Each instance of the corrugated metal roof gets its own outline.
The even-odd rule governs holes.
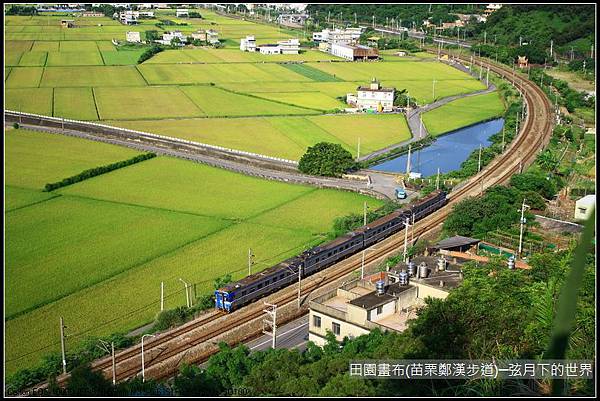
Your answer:
[[[481,240],[468,237],[460,236],[455,236],[443,240],[439,242],[435,245],[435,248],[442,249],[452,248],[457,247],[470,245],[477,244]]]

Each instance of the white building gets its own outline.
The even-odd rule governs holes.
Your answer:
[[[348,28],[344,29],[337,29],[333,30],[325,29],[320,32],[313,32],[313,41],[318,42],[327,42],[331,44],[353,44],[357,43],[359,39],[362,32],[362,28]]]
[[[240,50],[242,51],[255,52],[256,50],[256,41],[254,36],[250,35],[249,35],[245,37],[247,38],[242,38],[240,41]]]
[[[140,32],[132,32],[128,31],[127,33],[126,31],[126,41],[128,42],[141,43],[141,39]]]
[[[574,219],[577,221],[583,222],[589,218],[591,214],[593,209],[595,209],[595,201],[596,197],[594,193],[594,195],[588,195],[576,201]]]
[[[352,94],[347,94],[347,103],[354,106],[358,109],[363,110],[372,110],[388,112],[393,110],[393,104],[395,92],[395,88],[385,88],[381,87],[379,82],[374,78],[369,87],[358,86],[357,91],[357,97]]]
[[[300,43],[298,39],[287,39],[289,40],[279,41],[277,42],[280,49],[281,54],[297,54],[299,53],[299,49]]]
[[[184,35],[179,31],[173,31],[163,34],[163,38],[160,40],[156,40],[156,42],[161,44],[168,45],[172,45],[172,40],[176,38],[179,39],[180,43],[176,45],[179,46],[185,46],[185,42],[187,42],[188,37]]]
[[[332,55],[347,59],[351,61],[360,60],[378,59],[379,55],[378,50],[367,46],[359,45],[355,46],[341,43],[334,43],[329,45],[329,51]],[[319,46],[320,51],[323,43],[322,42]]]
[[[258,47],[259,50],[261,54],[269,55],[274,54],[281,54],[281,48],[279,45],[271,44],[266,44]]]
[[[327,42],[329,38],[329,34],[330,30],[329,29],[325,29],[320,32],[313,32],[313,35],[312,40],[315,42]]]
[[[210,29],[206,30],[206,41],[209,43],[214,45],[215,44],[219,43],[218,34],[218,32]]]
[[[119,21],[124,24],[129,25],[138,23],[138,19],[145,17],[148,18],[154,18],[154,11],[137,11],[127,10],[118,14]]]
[[[181,17],[189,17],[189,10],[187,9],[177,9],[176,12],[176,17],[180,18]]]

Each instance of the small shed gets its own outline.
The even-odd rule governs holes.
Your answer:
[[[61,20],[61,26],[68,28],[76,27],[75,26],[75,21],[73,20],[68,20],[64,19],[66,20]]]
[[[595,199],[596,197],[594,193],[593,195],[588,195],[576,201],[574,219],[581,222],[586,220],[591,216],[592,211],[595,207]]]
[[[374,47],[378,47],[378,42],[380,39],[379,37],[375,36],[367,38],[367,44],[370,46]]]
[[[431,248],[434,250],[447,250],[451,251],[464,252],[476,250],[477,245],[481,240],[468,237],[460,236],[452,236],[454,237],[447,238],[439,242]]]

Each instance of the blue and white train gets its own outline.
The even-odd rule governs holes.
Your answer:
[[[402,229],[407,217],[411,223],[424,217],[443,206],[447,203],[446,191],[435,191],[415,203],[391,213],[355,230],[324,244],[315,247],[258,273],[250,275],[238,281],[227,285],[215,291],[216,308],[230,312],[297,281],[299,272],[303,278],[332,265],[386,238]]]

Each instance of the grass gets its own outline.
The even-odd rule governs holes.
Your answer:
[[[43,68],[39,67],[13,67],[11,73],[6,82],[6,88],[25,88],[38,87],[43,73]]]
[[[20,129],[5,131],[6,160],[5,165],[5,184],[24,188],[41,190],[46,183],[59,181],[63,178],[74,175],[90,168],[133,157],[139,153],[133,150],[112,145],[65,136],[31,131]]]
[[[69,329],[67,348],[74,346],[83,331],[98,335],[134,328],[151,320],[159,309],[157,294],[161,282],[165,282],[166,308],[180,307],[185,301],[178,278],[197,284],[198,293],[210,291],[214,278],[230,271],[237,280],[246,274],[247,249],[251,247],[257,258],[253,271],[261,270],[300,252],[323,238],[320,234],[328,230],[333,217],[361,210],[364,200],[373,208],[382,203],[362,195],[261,180],[189,162],[167,158],[157,158],[76,184],[59,191],[60,197],[9,213],[7,224],[9,235],[7,267],[8,275],[7,285],[16,295],[7,306],[12,313],[63,295],[70,294],[6,321],[7,372],[30,365],[44,352],[57,349],[54,331],[59,316],[63,316]],[[38,252],[27,252],[32,240]],[[30,341],[20,341],[25,332]],[[71,252],[73,245],[83,252]],[[50,284],[66,276],[58,285]]]
[[[456,100],[432,110],[422,114],[422,121],[431,135],[438,135],[446,133],[462,127],[466,126],[501,115],[504,110],[504,106],[497,92],[493,92],[488,94],[472,96]]]
[[[209,116],[240,116],[263,115],[300,114],[310,114],[316,112],[310,110],[270,101],[229,92],[215,87],[205,86],[197,86],[195,87],[182,87],[181,90],[201,109]]]
[[[23,53],[21,52],[17,52],[13,51],[11,52],[6,52],[5,55],[5,65],[8,66],[18,66]]]
[[[5,213],[15,209],[20,208],[50,199],[58,195],[54,194],[35,190],[6,185],[5,188]]]
[[[97,51],[83,51],[73,52],[75,51],[67,52],[63,51],[55,52],[48,52],[48,59],[46,65],[50,67],[63,66],[89,66],[87,65],[97,66],[104,65],[102,58],[99,52]],[[67,42],[60,42],[63,44]]]
[[[59,41],[35,41],[31,49],[32,53],[34,51],[55,52],[59,51],[59,47],[60,43]]]
[[[284,64],[285,67],[314,81],[323,82],[331,82],[342,81],[338,78],[334,74],[330,74],[323,71],[315,68],[310,65],[306,64]]]
[[[113,50],[111,51],[103,51],[101,52],[105,65],[136,65],[139,58],[144,51],[145,50],[140,50],[118,51]]]
[[[99,114],[101,119],[137,119],[152,118],[156,119],[174,117],[191,117],[204,115],[203,111],[198,108],[190,99],[185,96],[179,88],[175,87],[150,87],[128,88],[112,88],[104,87],[94,89],[95,96]]]
[[[98,48],[95,42],[87,41],[61,41],[59,49],[60,52],[79,52],[77,53],[84,52],[82,53],[89,52],[97,52]]]
[[[37,205],[7,213],[7,235],[11,237],[7,244],[6,259],[9,266],[6,273],[7,291],[18,296],[6,298],[6,316],[9,320],[15,315],[38,307],[78,291],[180,246],[194,239],[223,228],[227,223],[205,217],[87,199],[62,196]]]
[[[40,85],[42,87],[108,87],[145,86],[146,84],[143,78],[134,66],[86,66],[74,67],[46,67]]]
[[[52,88],[22,88],[20,89],[6,89],[5,92],[6,95],[5,104],[6,109],[44,115],[52,115]],[[13,70],[9,78],[16,72]]]
[[[345,104],[336,99],[319,92],[274,92],[264,93],[258,92],[260,93],[254,93],[253,95],[268,99],[304,107],[323,110],[329,110],[346,107]]]
[[[56,88],[54,91],[54,116],[62,117],[71,119],[82,120],[98,120],[94,98],[91,88]]]
[[[19,61],[19,66],[43,66],[46,64],[46,60],[49,53],[42,51],[33,51],[31,52],[27,52],[23,53]]]

